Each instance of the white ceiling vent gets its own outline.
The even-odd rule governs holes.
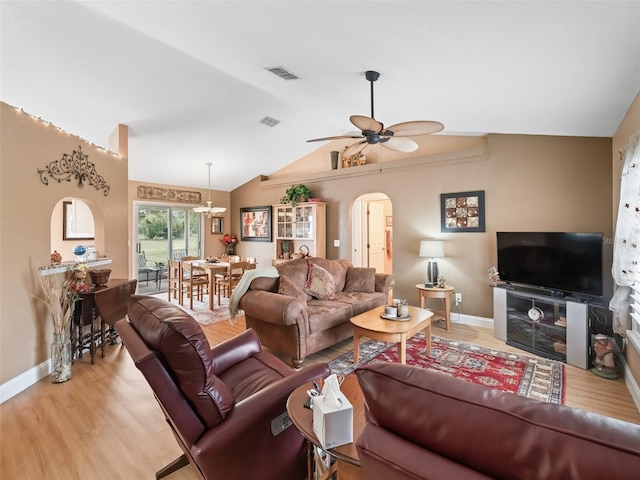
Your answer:
[[[299,79],[300,77],[290,72],[284,68],[280,66],[276,67],[267,67],[266,69],[271,72],[283,79],[288,80],[292,80]]]
[[[280,123],[280,121],[268,116],[266,116],[259,122],[266,125],[270,127],[273,127],[279,123]]]

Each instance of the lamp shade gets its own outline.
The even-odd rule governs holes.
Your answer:
[[[437,240],[423,239],[421,241],[419,255],[421,257],[437,258],[441,258],[445,257],[444,250],[444,242],[441,240]]]

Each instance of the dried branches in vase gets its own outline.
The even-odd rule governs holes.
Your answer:
[[[45,268],[40,270],[39,277],[43,292],[44,299],[36,297],[47,305],[53,320],[54,339],[51,345],[51,375],[53,383],[59,383],[69,380],[72,376],[71,372],[72,354],[70,335],[71,321],[78,296],[77,292],[73,287],[75,283],[72,273],[67,272],[47,273]]]

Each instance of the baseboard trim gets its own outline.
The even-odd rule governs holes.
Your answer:
[[[451,321],[454,323],[458,323],[473,326],[492,329],[493,331],[494,325],[494,320],[491,318],[482,317],[463,314],[455,313],[451,313]]]
[[[50,358],[40,364],[35,366],[1,385],[0,386],[0,404],[1,404],[25,390],[50,374]]]

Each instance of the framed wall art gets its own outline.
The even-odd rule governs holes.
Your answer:
[[[441,232],[485,232],[485,191],[471,191],[464,192],[441,194]]]
[[[249,207],[240,209],[241,233],[241,241],[259,241],[272,242],[271,217],[271,206],[263,206],[261,207]]]
[[[211,233],[214,234],[222,234],[223,232],[223,227],[224,223],[222,217],[212,217],[211,220]]]

